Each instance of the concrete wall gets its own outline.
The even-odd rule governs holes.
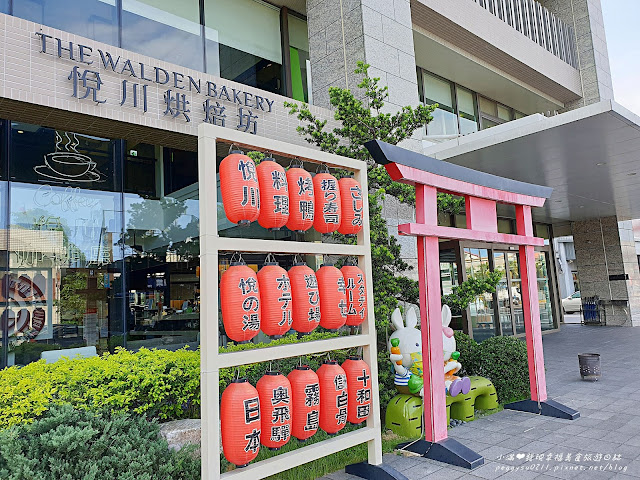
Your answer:
[[[618,222],[616,217],[607,217],[572,223],[572,229],[582,298],[596,295],[606,303],[607,325],[640,326],[640,271],[635,249],[635,243],[631,221]],[[624,275],[628,275],[628,280],[611,280],[610,275]]]
[[[539,0],[543,5],[565,22],[573,26],[575,31],[580,73],[583,93],[581,99],[566,104],[564,111],[595,103],[601,100],[613,98],[613,93],[606,38],[600,0]]]

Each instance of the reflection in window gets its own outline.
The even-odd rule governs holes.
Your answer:
[[[263,3],[259,3],[252,0],[205,0],[205,32],[207,56],[207,72],[231,80],[276,93],[282,92],[281,64],[282,59],[279,9]]]
[[[199,4],[197,0],[184,0],[177,2],[170,0],[122,0],[122,48],[138,52],[161,60],[197,70],[203,71],[203,50],[200,25]]]
[[[13,0],[13,15],[37,23],[42,24],[111,45],[118,45],[118,22],[116,4],[116,0]]]
[[[460,133],[464,135],[478,131],[478,124],[475,109],[474,93],[469,90],[456,86],[458,107],[458,112],[460,127]]]
[[[546,252],[535,252],[535,260],[537,276],[537,287],[539,304],[541,328],[543,331],[556,328],[553,316],[553,311],[551,301],[550,285],[548,267],[548,257]]]
[[[447,81],[426,73],[423,73],[423,84],[424,100],[426,104],[439,104],[438,108],[432,113],[433,120],[428,124],[427,129],[428,135],[456,135],[458,132],[457,120],[454,107],[453,92],[452,84]]]
[[[496,334],[496,330],[494,320],[494,297],[492,293],[486,293],[477,297],[469,306],[469,312],[474,339],[479,342]],[[467,278],[483,278],[490,271],[489,258],[488,259],[489,252],[487,249],[465,248],[465,266]]]
[[[309,48],[308,41],[307,22],[306,22],[290,14],[288,15],[291,68],[290,74],[292,79],[292,97],[297,100],[308,102],[308,80]]]
[[[126,193],[124,199],[124,214],[125,232],[124,239],[127,294],[127,345],[131,350],[143,347],[181,348],[186,344],[194,347],[198,346],[200,292],[198,272],[199,260],[199,221],[197,167],[197,155],[193,152],[188,152],[129,142],[125,150],[129,153],[125,161],[125,169],[127,173],[146,168],[146,179],[125,176]],[[147,162],[140,168],[140,160]]]
[[[0,0],[0,13],[3,13],[8,14],[9,12],[9,0]]]

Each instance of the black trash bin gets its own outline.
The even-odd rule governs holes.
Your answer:
[[[601,375],[600,360],[600,355],[593,353],[586,353],[582,354],[578,354],[580,373],[583,380],[593,381],[597,381]]]

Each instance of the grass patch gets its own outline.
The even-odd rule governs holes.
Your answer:
[[[341,469],[347,465],[368,460],[367,444],[363,443],[353,447],[285,471],[269,477],[268,480],[314,480],[323,476]],[[293,438],[280,450],[276,452],[270,450],[265,447],[261,447],[259,455],[254,462],[267,459],[272,457],[332,438],[333,437],[320,430],[306,442],[302,443]],[[408,440],[391,432],[383,433],[383,453],[392,452],[398,443]],[[221,454],[221,470],[224,472],[233,470],[235,466],[231,464]],[[341,434],[354,431],[363,427],[348,425],[342,430]]]

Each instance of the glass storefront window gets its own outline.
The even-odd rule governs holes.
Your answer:
[[[125,171],[124,220],[125,225],[124,246],[127,298],[127,348],[132,349],[157,347],[175,349],[188,345],[195,348],[199,343],[199,321],[200,288],[198,275],[199,259],[199,217],[197,171],[197,154],[149,145],[127,142],[126,149],[129,154],[125,160]],[[145,169],[145,179],[134,174]],[[132,150],[136,152],[138,156],[130,156]]]
[[[478,131],[478,123],[476,113],[474,94],[469,90],[456,86],[458,112],[460,128],[460,133],[464,135]]]
[[[5,278],[3,296],[6,303],[13,363],[24,364],[38,360],[42,351],[92,346],[99,354],[123,344],[121,293],[122,289],[121,212],[120,194],[114,192],[114,141],[14,122],[11,129],[11,146],[9,173],[12,180],[9,196],[12,208],[9,220],[10,249],[8,253],[9,272]]]
[[[116,5],[116,0],[13,0],[13,15],[28,20],[111,45],[118,45],[118,17]]]
[[[507,274],[506,259],[506,252],[494,252],[494,271],[498,271],[502,273],[502,277],[496,287],[496,293],[498,305],[498,311],[500,324],[503,335],[513,335],[512,313]]]
[[[122,0],[122,48],[138,52],[164,61],[200,71],[204,71],[204,57],[201,33],[199,6],[198,0],[184,0],[177,2],[170,0]]]
[[[478,342],[496,335],[496,330],[494,320],[494,297],[492,293],[486,293],[477,297],[469,306],[469,312],[473,334],[473,338]],[[465,248],[465,265],[467,278],[482,278],[490,271],[489,258],[488,259],[489,252],[487,249]]]
[[[543,330],[550,330],[556,328],[553,316],[553,311],[551,299],[548,264],[548,254],[545,252],[535,252],[535,258],[537,277],[537,285],[539,305],[541,328]]]
[[[294,16],[289,13],[288,17],[290,50],[292,87],[292,97],[297,100],[301,101],[308,102],[308,77],[309,51],[307,22]]]
[[[502,105],[498,104],[498,118],[505,121],[510,121],[511,119],[511,111],[509,108]]]
[[[424,102],[429,105],[438,103],[439,107],[432,113],[433,120],[427,126],[427,131],[428,135],[454,135],[458,134],[458,125],[454,107],[453,92],[452,84],[447,81],[426,73],[423,73],[423,82]]]
[[[204,10],[207,59],[207,72],[228,79],[275,93],[282,93],[282,59],[279,9],[264,3],[251,0],[206,0]]]

